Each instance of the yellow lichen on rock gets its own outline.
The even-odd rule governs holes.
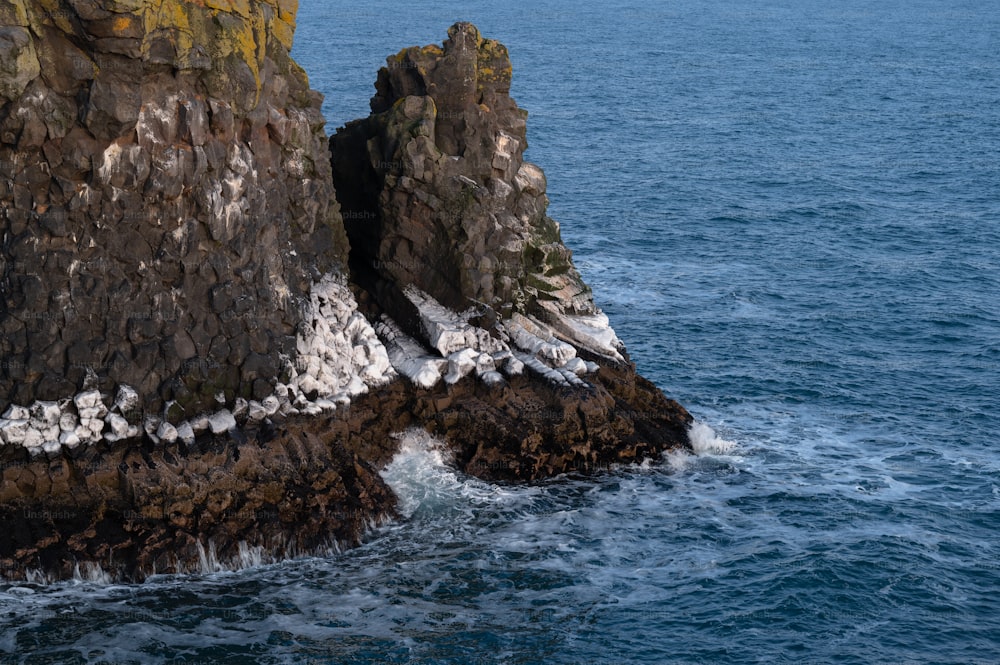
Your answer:
[[[277,9],[271,22],[271,33],[286,49],[291,50],[294,39],[294,33],[296,25],[296,18],[298,7],[298,0],[277,0]]]
[[[230,0],[204,0],[205,6],[211,9],[229,12],[232,9]]]
[[[277,0],[278,17],[283,21],[292,24],[294,24],[298,9],[299,4],[298,0]]]
[[[172,34],[179,67],[190,60],[190,50],[199,48],[224,58],[233,53],[244,59],[258,81],[260,68],[266,49],[266,40],[271,36],[287,50],[292,48],[299,0],[104,0],[99,7],[116,15],[108,20],[114,32],[125,34],[134,32],[138,26],[144,31],[143,54],[148,53],[148,37],[153,34],[162,39],[164,34]],[[68,8],[59,0],[0,0],[0,25],[34,28],[37,35],[42,25],[52,25],[69,34],[78,33],[79,26],[73,22],[78,13]],[[221,23],[217,20],[221,14],[235,20]]]
[[[205,0],[205,5],[209,8],[230,13],[235,13],[244,17],[249,17],[251,10],[249,0]]]
[[[138,22],[138,18],[133,15],[122,15],[114,18],[113,27],[114,31],[118,33],[124,33],[130,31]]]
[[[195,44],[195,40],[186,9],[191,4],[162,1],[148,4],[142,14],[145,30],[146,38],[143,45],[143,53],[148,55],[149,45],[149,36],[156,34],[161,31],[172,35],[178,61],[183,61],[183,54],[189,53]]]
[[[249,0],[203,0],[199,2],[180,0],[161,0],[144,4],[141,11],[145,24],[146,41],[143,53],[149,52],[149,35],[171,34],[175,42],[177,67],[184,68],[187,63],[197,60],[197,56],[208,56],[211,60],[211,69],[224,76],[223,70],[235,59],[246,64],[253,78],[258,98],[261,91],[261,70],[267,50],[267,41],[271,35],[288,50],[292,47],[294,26],[294,14],[298,4],[273,0],[253,2]]]
[[[477,79],[481,88],[484,83],[494,84],[498,83],[505,84],[508,89],[512,78],[512,68],[507,48],[498,41],[486,39],[479,42],[478,47],[477,70]]]
[[[24,4],[24,0],[0,0],[0,24],[7,26],[12,26],[25,27],[29,25],[27,13]]]

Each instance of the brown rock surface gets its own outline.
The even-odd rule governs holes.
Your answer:
[[[173,399],[190,414],[215,407],[215,395],[262,397],[286,368],[279,355],[293,350],[302,301],[314,280],[346,260],[346,242],[333,191],[319,95],[309,89],[307,77],[289,56],[296,3],[276,0],[192,2],[67,2],[0,0],[0,267],[0,407],[72,397],[90,369],[106,393],[122,383],[136,387],[151,413]],[[246,365],[249,346],[258,348],[257,363]]]
[[[502,387],[490,387],[470,376],[457,384],[425,390],[401,380],[359,399],[346,410],[323,418],[298,418],[239,437],[203,437],[191,448],[178,444],[157,447],[130,442],[81,448],[75,457],[29,458],[22,448],[0,448],[0,567],[0,576],[19,580],[37,570],[62,579],[97,566],[118,579],[140,580],[151,574],[203,570],[205,564],[242,565],[250,560],[244,554],[258,549],[264,562],[359,543],[369,525],[395,516],[395,496],[377,472],[394,456],[400,442],[392,434],[423,426],[448,444],[457,467],[468,474],[497,481],[527,481],[563,474],[592,474],[616,464],[638,463],[685,442],[689,414],[625,365],[603,367],[589,390],[560,388],[539,377],[521,376]]]
[[[558,223],[547,216],[546,180],[540,168],[522,159],[527,146],[526,115],[509,96],[512,67],[504,45],[482,37],[473,25],[461,22],[450,28],[444,46],[410,47],[387,59],[387,66],[379,70],[371,117],[347,124],[331,140],[335,183],[352,249],[351,266],[355,279],[372,290],[387,313],[405,323],[409,308],[397,289],[412,283],[445,305],[460,311],[474,302],[491,307],[503,319],[518,311],[549,320],[561,313],[590,314],[597,311],[590,291],[571,262],[571,253],[561,242]]]
[[[269,427],[244,437],[204,437],[191,449],[181,444],[154,447],[129,442],[81,449],[76,457],[31,458],[11,446],[0,450],[0,522],[5,526],[0,539],[0,576],[22,580],[30,570],[56,578],[65,578],[96,565],[116,578],[139,580],[151,574],[204,570],[206,564],[245,565],[256,549],[264,561],[357,544],[370,525],[395,516],[395,497],[376,470],[390,459],[397,443],[389,434],[410,425],[405,392],[391,387],[352,408],[350,414],[285,424],[279,431]]]
[[[523,315],[550,326],[598,369],[561,383],[536,372],[512,373],[491,383],[474,376],[424,389],[401,377],[324,416],[272,416],[228,433],[227,419],[191,444],[136,438],[35,455],[18,445],[0,445],[0,576],[22,579],[33,569],[58,578],[96,565],[124,579],[251,560],[256,550],[264,561],[358,542],[371,522],[395,516],[395,497],[378,472],[398,450],[394,433],[420,426],[447,443],[459,470],[501,483],[599,471],[613,464],[640,462],[687,443],[688,413],[637,373],[622,346],[609,353],[580,343],[559,324],[574,315],[600,314],[547,213],[542,170],[524,161],[526,117],[509,96],[511,69],[505,48],[466,23],[453,26],[444,45],[402,50],[379,74],[372,117],[351,124],[332,139],[332,174],[317,97],[289,56],[295,3],[275,0],[139,3],[70,1],[72,9],[44,10],[51,2],[0,1],[0,225],[0,409],[41,399],[59,400],[86,386],[111,397],[119,384],[135,385],[145,408],[183,419],[239,397],[265,398],[296,353],[305,297],[314,282],[347,260],[348,235],[354,292],[370,322],[388,313],[419,344],[432,345],[405,288],[416,287],[456,311],[476,307],[472,324],[499,340],[512,318]],[[121,411],[136,425],[143,414]]]

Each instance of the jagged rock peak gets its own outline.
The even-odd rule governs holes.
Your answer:
[[[509,95],[512,73],[512,67],[506,47],[496,41],[482,38],[477,28],[470,23],[457,23],[448,30],[448,38],[442,46],[410,47],[387,59],[387,66],[379,71],[376,85],[377,93],[370,102],[373,113],[388,111],[399,99],[410,96],[430,97],[436,104],[435,143],[443,153],[451,155],[464,154],[468,123],[467,112],[477,108],[494,114],[502,123],[502,128],[520,140],[525,148],[525,113],[519,111]],[[477,171],[492,164],[477,164]]]
[[[547,216],[546,180],[540,168],[524,160],[527,115],[509,95],[512,67],[506,48],[496,40],[484,39],[471,23],[452,25],[442,46],[410,47],[387,59],[387,65],[379,71],[369,118],[349,123],[331,139],[335,183],[352,246],[351,263],[355,279],[375,294],[381,306],[397,321],[405,322],[414,318],[399,290],[411,284],[457,312],[475,304],[485,308],[494,320],[506,320],[517,314],[532,317],[572,342],[609,357],[619,358],[620,345],[572,262],[571,253],[561,242],[559,224]]]

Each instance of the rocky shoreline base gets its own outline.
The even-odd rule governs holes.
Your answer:
[[[206,571],[217,565],[234,568],[301,555],[323,553],[358,544],[372,526],[397,517],[395,496],[378,473],[399,449],[399,432],[421,426],[443,442],[459,471],[493,481],[530,481],[562,474],[591,474],[619,464],[639,463],[686,444],[691,415],[637,374],[629,363],[603,363],[587,388],[557,386],[541,377],[526,375],[497,387],[472,378],[426,390],[400,380],[363,396],[342,411],[324,416],[295,416],[251,430],[200,436],[193,445],[127,440],[78,448],[71,454],[29,456],[24,448],[0,448],[0,521],[5,527],[0,543],[0,577],[10,580],[50,580],[76,577],[135,582],[154,574]]]

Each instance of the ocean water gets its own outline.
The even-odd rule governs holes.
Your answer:
[[[450,23],[466,19],[509,46],[515,71],[513,94],[529,115],[529,158],[547,171],[551,208],[579,266],[642,371],[697,416],[696,455],[677,455],[590,479],[562,478],[526,486],[500,486],[457,475],[427,437],[411,433],[386,475],[403,499],[406,519],[373,531],[363,547],[336,555],[124,585],[95,581],[0,586],[0,663],[475,663],[518,664],[717,663],[1000,664],[1000,54],[1000,1],[678,0],[660,3],[631,0],[538,0],[528,3],[301,0],[295,54],[325,98],[330,128],[365,114],[377,66],[403,46],[441,42]]]

